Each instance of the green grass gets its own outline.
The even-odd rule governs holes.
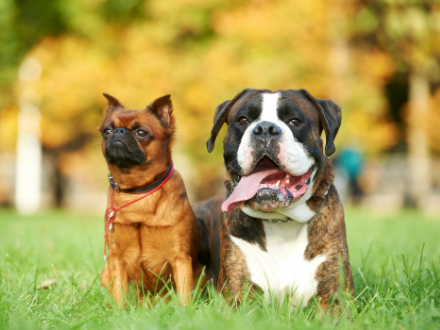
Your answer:
[[[53,211],[30,217],[23,217],[10,210],[0,210],[0,329],[50,328],[89,329],[93,328],[116,329],[268,329],[440,329],[440,216],[427,218],[414,211],[406,211],[392,216],[371,214],[364,210],[348,210],[347,215],[347,230],[353,274],[358,297],[355,306],[352,301],[345,304],[341,313],[323,316],[315,306],[290,311],[287,302],[281,306],[275,303],[263,303],[257,300],[246,300],[236,311],[213,292],[210,299],[195,299],[188,307],[180,307],[175,297],[167,304],[159,302],[149,309],[132,302],[125,308],[119,308],[100,285],[99,274],[104,265],[102,260],[103,248],[103,217],[75,214],[65,211]],[[57,283],[46,290],[36,288],[46,279],[57,279]]]

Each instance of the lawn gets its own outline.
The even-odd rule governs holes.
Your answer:
[[[265,329],[440,329],[440,216],[425,217],[415,211],[410,210],[391,215],[378,215],[365,210],[353,209],[346,212],[347,230],[353,274],[358,297],[355,304],[351,300],[344,304],[341,313],[325,316],[313,305],[303,309],[290,310],[286,301],[281,307],[275,303],[263,303],[258,300],[245,301],[238,309],[232,308],[214,293],[194,300],[188,307],[180,307],[174,298],[167,304],[159,302],[150,308],[133,303],[124,308],[119,308],[100,285],[99,274],[104,265],[102,258],[103,250],[103,217],[60,211],[52,211],[29,217],[20,216],[10,210],[0,210],[0,328],[10,329],[47,328],[91,329],[95,328],[112,329]],[[45,281],[55,279],[56,283],[45,288],[38,288]]]

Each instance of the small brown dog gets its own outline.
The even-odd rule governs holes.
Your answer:
[[[99,129],[103,137],[101,145],[110,173],[110,187],[108,193],[108,208],[106,216],[106,245],[108,245],[108,263],[104,268],[101,275],[101,282],[121,304],[129,281],[133,281],[145,292],[160,291],[169,279],[173,282],[183,304],[187,295],[194,289],[193,285],[202,272],[197,260],[200,239],[198,226],[188,199],[183,181],[179,173],[173,170],[171,151],[175,126],[172,103],[169,94],[157,99],[143,110],[125,110],[122,104],[114,97],[104,94],[108,101],[108,105],[104,110],[104,119]]]

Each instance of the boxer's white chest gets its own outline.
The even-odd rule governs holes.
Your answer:
[[[325,261],[326,255],[320,255],[312,260],[304,260],[304,252],[308,244],[307,233],[307,223],[290,222],[286,223],[271,223],[264,221],[263,223],[266,236],[266,247],[267,251],[263,251],[258,244],[252,244],[237,237],[231,236],[232,241],[234,242],[244,255],[250,275],[251,281],[258,285],[265,293],[265,298],[268,300],[273,292],[279,299],[283,299],[286,293],[291,294],[293,305],[297,306],[302,300],[305,305],[311,297],[316,293],[317,288],[316,271],[320,264]]]

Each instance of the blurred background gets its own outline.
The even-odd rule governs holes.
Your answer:
[[[107,168],[100,149],[101,136],[97,130],[105,102],[103,91],[117,97],[128,108],[141,109],[159,96],[171,93],[177,120],[177,142],[174,148],[174,161],[185,180],[191,202],[207,198],[223,190],[224,168],[220,141],[212,154],[208,154],[205,144],[210,132],[216,106],[246,88],[292,89],[305,88],[315,97],[331,99],[342,107],[343,121],[336,141],[337,153],[331,157],[336,169],[338,190],[346,204],[358,204],[380,212],[412,207],[431,213],[440,211],[440,2],[417,0],[311,0],[305,1],[263,0],[255,1],[231,0],[0,0],[0,206],[17,208],[21,213],[32,213],[44,208],[58,207],[102,213],[105,208]],[[224,137],[225,126],[217,141]]]

